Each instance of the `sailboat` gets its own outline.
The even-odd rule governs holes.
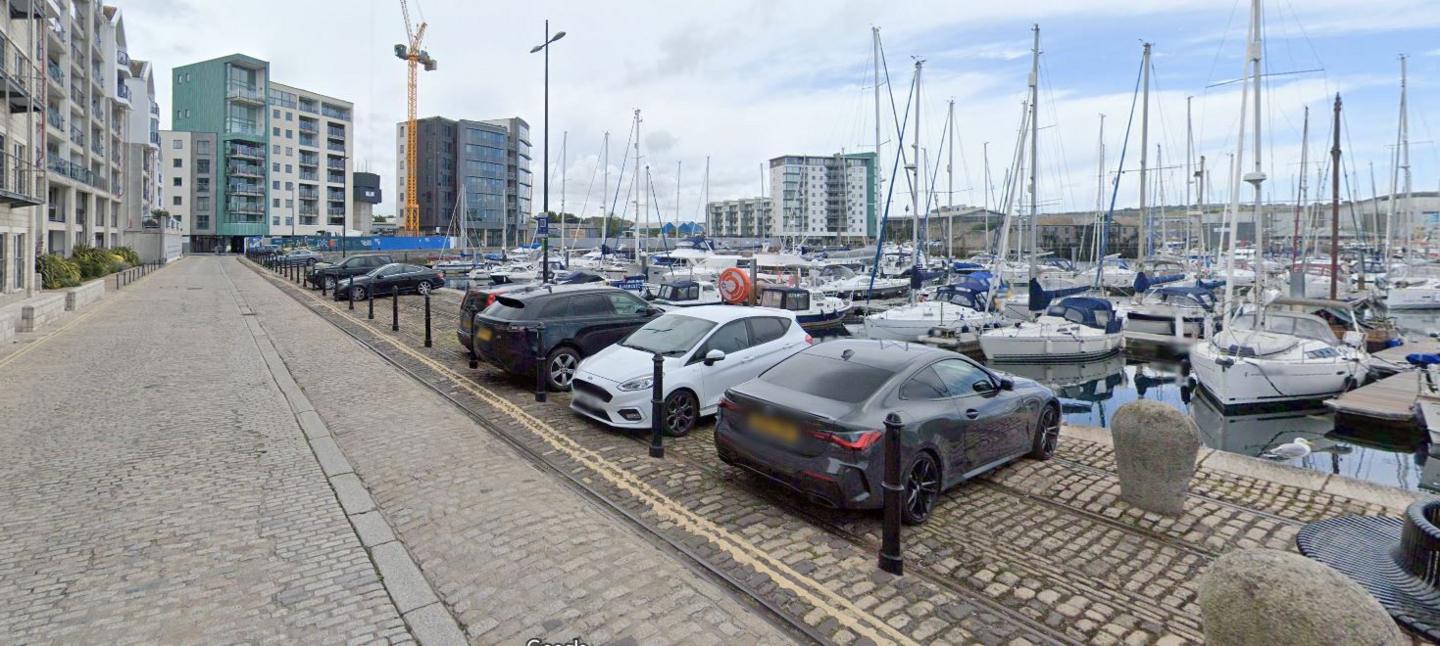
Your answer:
[[[1123,346],[1120,321],[1108,300],[1070,295],[1088,290],[1088,286],[1080,285],[1058,290],[1047,290],[1040,281],[1035,252],[1035,238],[1038,221],[1037,179],[1038,157],[1038,86],[1040,33],[1037,24],[1033,29],[1032,69],[1029,79],[1030,94],[1028,123],[1030,127],[1029,184],[1030,212],[1029,227],[1031,264],[1029,288],[1025,298],[1026,308],[1032,312],[1044,312],[1032,321],[1021,322],[1012,327],[998,328],[982,333],[979,339],[982,350],[990,360],[1081,360],[1095,358],[1116,352]],[[1057,296],[1062,299],[1051,304]]]
[[[1338,340],[1326,320],[1310,312],[1316,309],[1349,310],[1350,303],[1312,299],[1277,298],[1276,293],[1258,284],[1252,294],[1262,301],[1239,311],[1209,342],[1199,343],[1191,350],[1190,359],[1195,378],[1221,405],[1226,407],[1322,399],[1359,386],[1368,373],[1364,334],[1354,328]],[[1257,222],[1261,213],[1260,186],[1266,177],[1260,170],[1261,117],[1259,95],[1261,84],[1261,16],[1259,0],[1252,0],[1237,150],[1232,179],[1233,187],[1227,221],[1230,245],[1226,263],[1232,273],[1234,268],[1236,220],[1238,215],[1240,174],[1245,146],[1245,127],[1251,81],[1255,91],[1254,130],[1255,169],[1242,178],[1255,188],[1255,211]],[[1339,96],[1336,100],[1336,142],[1332,152],[1339,161]],[[1233,283],[1227,283],[1225,304],[1233,303]],[[1257,240],[1256,249],[1263,249],[1263,243]],[[1263,229],[1258,227],[1255,234],[1259,238]],[[1352,326],[1359,317],[1351,316]]]

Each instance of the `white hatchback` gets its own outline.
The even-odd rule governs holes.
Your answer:
[[[749,380],[814,342],[789,311],[767,308],[716,305],[689,307],[663,314],[618,342],[582,360],[573,377],[571,410],[614,427],[636,429],[650,428],[655,354],[662,355],[664,396],[663,411],[666,433],[677,436],[688,434],[700,417],[716,413],[720,398],[728,388]]]

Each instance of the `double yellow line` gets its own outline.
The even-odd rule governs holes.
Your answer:
[[[449,368],[383,334],[376,335],[387,344],[439,373],[533,433],[553,448],[593,471],[599,477],[643,503],[655,514],[694,534],[703,536],[738,562],[766,575],[779,587],[787,590],[833,618],[850,631],[879,643],[919,644],[836,592],[799,572],[743,538],[684,507],[622,467],[546,424],[517,405]],[[342,317],[347,317],[343,310],[305,290],[302,294]],[[274,282],[290,287],[289,283],[270,278]]]

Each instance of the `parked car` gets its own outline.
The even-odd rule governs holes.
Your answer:
[[[373,290],[374,296],[388,296],[395,293],[413,292],[423,294],[444,285],[443,273],[427,267],[403,263],[390,263],[374,269],[367,273],[350,277],[337,283],[334,295],[335,300],[365,300]]]
[[[812,346],[794,355],[754,379],[730,389],[721,401],[714,438],[720,460],[745,468],[792,489],[812,501],[837,508],[876,509],[883,504],[884,420],[891,412],[901,415],[903,521],[914,525],[928,520],[939,494],[946,488],[1024,456],[1045,460],[1053,455],[1058,441],[1061,408],[1053,392],[1033,381],[997,373],[960,354],[921,345],[872,340],[840,340]]]
[[[336,263],[319,262],[314,265],[314,269],[309,278],[309,282],[316,288],[320,288],[323,284],[326,289],[334,290],[339,280],[367,273],[374,269],[392,262],[391,257],[387,255],[358,255],[346,258],[340,262]]]
[[[539,284],[531,283],[479,284],[471,283],[462,299],[458,318],[457,337],[461,345],[469,351],[472,358],[472,365],[475,361],[475,355],[472,346],[472,329],[474,322],[474,315],[492,304],[499,295],[529,289],[539,288]],[[603,282],[604,278],[596,274],[584,272],[572,272],[555,284],[582,284]]]
[[[797,322],[794,314],[783,310],[712,305],[690,307],[664,314],[614,344],[583,360],[574,376],[572,409],[593,419],[618,428],[642,429],[651,427],[651,402],[655,352],[663,355],[663,419],[666,432],[677,437],[688,434],[700,417],[714,414],[724,390],[751,379],[787,357],[807,347],[813,341]]]
[[[317,252],[307,249],[296,249],[282,254],[276,257],[275,261],[282,266],[292,266],[299,265],[312,266],[321,260],[321,255]]]
[[[550,389],[567,391],[580,361],[619,340],[654,319],[659,311],[637,296],[618,288],[591,284],[577,285],[547,285],[497,296],[494,302],[474,317],[472,348],[478,357],[513,374],[535,376],[537,357],[543,357],[545,376]],[[535,329],[540,322],[544,324],[539,344],[539,355],[533,349]]]

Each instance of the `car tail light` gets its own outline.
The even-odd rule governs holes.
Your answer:
[[[804,340],[807,345],[813,345],[814,340],[812,336],[808,334],[807,333]]]
[[[718,405],[720,409],[722,409],[734,412],[739,412],[743,409],[740,405],[726,397],[722,396],[719,401]]]
[[[853,439],[849,439],[835,432],[819,431],[812,430],[809,434],[813,437],[852,451],[863,451],[880,441],[883,437],[883,432],[876,430],[865,431],[861,432]]]
[[[493,293],[487,295],[486,304],[487,309],[489,305],[493,304],[497,297],[497,294]]]

